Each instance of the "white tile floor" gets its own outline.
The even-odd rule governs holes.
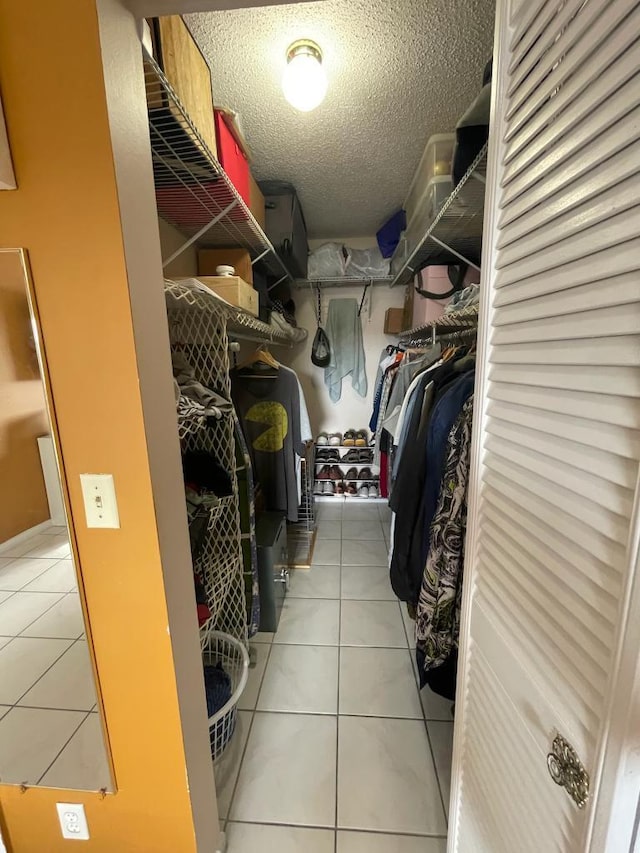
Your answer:
[[[452,729],[451,704],[426,690],[421,697],[416,684],[411,623],[390,589],[386,564],[389,529],[388,509],[381,504],[321,505],[314,561],[311,571],[295,570],[277,634],[260,634],[251,641],[258,657],[240,703],[236,735],[216,768],[219,812],[228,837],[228,853],[429,853],[445,853],[450,775]]]
[[[12,784],[22,783],[93,790],[112,787],[99,717],[95,709],[97,698],[84,629],[84,623],[66,528],[50,528],[0,552],[0,782]]]

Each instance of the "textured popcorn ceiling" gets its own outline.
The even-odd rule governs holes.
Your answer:
[[[325,0],[318,2],[187,15],[186,20],[211,66],[214,101],[238,110],[253,154],[253,171],[258,179],[275,178],[291,181],[299,191],[311,238],[372,234],[402,203],[429,135],[450,131],[480,88],[483,68],[492,51],[494,0],[403,0],[391,3],[381,0]],[[288,44],[304,37],[316,40],[322,49],[329,86],[325,102],[310,114],[299,113],[285,101],[280,84]]]

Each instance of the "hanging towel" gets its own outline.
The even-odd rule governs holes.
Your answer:
[[[361,322],[358,312],[358,302],[354,299],[333,299],[329,302],[327,322],[325,330],[330,342],[331,358],[329,365],[325,369],[324,380],[332,402],[340,401],[342,386],[342,380],[350,374],[353,389],[362,397],[367,397],[367,381]]]

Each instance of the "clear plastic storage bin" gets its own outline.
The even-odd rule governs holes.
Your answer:
[[[455,133],[433,135],[428,141],[423,155],[415,174],[404,205],[406,213],[408,228],[411,224],[411,220],[421,208],[423,200],[429,191],[429,185],[435,178],[450,177],[451,173],[451,165],[455,140]]]
[[[411,254],[422,239],[440,211],[445,202],[453,190],[453,182],[449,175],[432,178],[418,208],[413,217],[408,223],[406,234],[406,244],[407,257]]]

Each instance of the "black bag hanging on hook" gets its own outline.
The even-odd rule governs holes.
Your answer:
[[[329,339],[321,325],[321,295],[320,286],[318,286],[317,293],[317,328],[312,345],[311,354],[312,363],[316,366],[323,368],[329,366],[331,356]]]

